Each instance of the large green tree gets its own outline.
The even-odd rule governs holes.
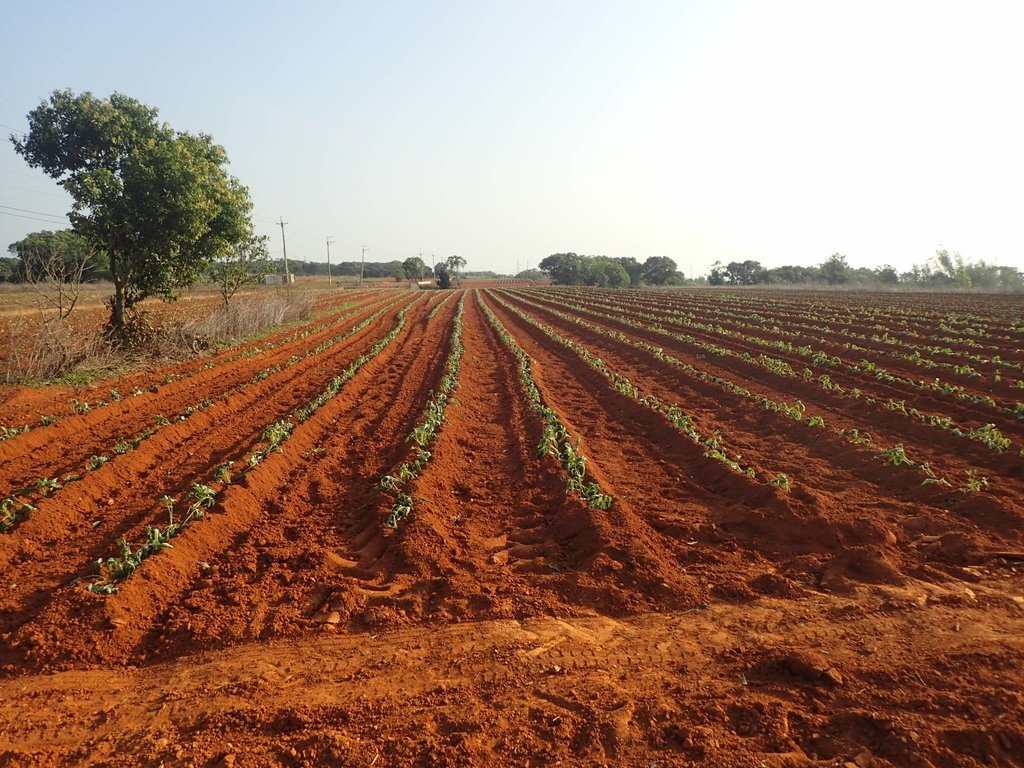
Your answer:
[[[111,300],[110,332],[119,341],[129,336],[129,311],[142,300],[154,294],[172,298],[178,289],[196,282],[210,263],[233,247],[252,238],[251,205],[247,189],[226,172],[227,153],[207,135],[178,132],[157,120],[158,111],[120,93],[101,99],[88,92],[77,95],[69,90],[57,90],[28,115],[29,131],[22,139],[11,136],[15,149],[31,166],[42,169],[68,191],[74,201],[70,217],[75,231],[107,254],[115,292]]]
[[[403,269],[405,278],[412,280],[418,280],[422,278],[427,269],[426,265],[420,257],[409,257],[403,263]]]
[[[641,271],[641,278],[643,282],[652,285],[661,285],[670,284],[677,271],[677,266],[674,260],[665,256],[653,256],[648,258],[642,266]]]
[[[582,273],[583,257],[573,252],[553,254],[544,258],[539,264],[539,269],[550,275],[555,283],[566,285],[580,284],[582,280]]]

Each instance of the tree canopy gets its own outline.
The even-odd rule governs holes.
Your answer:
[[[149,296],[173,297],[176,290],[196,282],[210,263],[234,246],[253,238],[248,190],[226,172],[227,153],[207,135],[177,132],[157,120],[158,111],[118,92],[101,99],[88,92],[77,95],[70,90],[57,90],[28,115],[29,131],[22,139],[12,138],[15,149],[31,167],[39,168],[57,181],[74,199],[70,216],[74,231],[107,256],[115,290],[111,302],[110,328],[114,337],[124,340],[128,329],[127,311]]]
[[[417,280],[422,279],[427,270],[427,266],[420,257],[411,257],[402,262],[404,276],[408,279],[413,280]]]
[[[256,236],[237,244],[232,245],[210,265],[210,275],[220,294],[224,308],[228,307],[233,296],[245,286],[254,286],[260,284],[271,270],[271,262],[267,246],[268,238],[264,236]]]
[[[675,262],[670,258],[662,256],[649,257],[642,265],[633,257],[610,258],[603,256],[582,256],[572,252],[551,254],[540,262],[539,269],[550,276],[555,283],[566,285],[591,285],[604,287],[621,288],[643,284],[652,285],[678,285],[684,282],[683,275],[677,271]]]

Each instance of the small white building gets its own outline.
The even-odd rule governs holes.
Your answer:
[[[294,274],[287,274],[287,281],[284,275],[274,274],[270,274],[265,277],[265,285],[282,285],[286,283],[295,283],[295,278]]]

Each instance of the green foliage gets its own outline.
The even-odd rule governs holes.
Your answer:
[[[244,287],[259,285],[271,270],[272,266],[267,245],[268,237],[251,235],[236,243],[229,244],[225,251],[215,259],[209,267],[210,278],[216,286],[224,307],[228,307],[233,296]]]
[[[835,253],[819,266],[821,275],[826,282],[831,285],[844,284],[850,281],[850,268],[844,255]]]
[[[978,471],[974,469],[966,470],[966,480],[964,486],[960,489],[964,494],[977,493],[988,488],[989,483],[987,477],[980,475]]]
[[[585,456],[579,451],[580,440],[574,441],[555,411],[545,404],[531,372],[532,361],[528,354],[520,347],[477,292],[477,301],[491,325],[516,358],[520,380],[524,388],[527,402],[532,410],[539,414],[542,424],[542,436],[538,448],[538,456],[543,457],[551,455],[557,457],[568,472],[567,493],[574,493],[592,508],[609,509],[613,503],[613,498],[601,490],[598,484],[587,479],[585,466],[586,462]]]
[[[428,270],[427,266],[420,257],[410,257],[402,263],[403,272],[406,279],[415,280],[421,280]]]
[[[435,265],[434,270],[434,274],[437,285],[442,289],[447,289],[451,287],[451,275],[446,264],[442,262]]]
[[[583,256],[570,252],[549,255],[540,262],[539,269],[550,276],[556,283],[564,285],[587,285],[600,287],[621,288],[638,285],[642,282],[651,285],[679,284],[683,277],[676,271],[676,264],[672,259],[662,256],[649,257],[642,266],[633,257],[611,258],[603,256]]]
[[[914,462],[908,457],[902,444],[898,444],[893,447],[879,453],[878,457],[882,459],[887,463],[896,466],[909,465],[913,466]]]
[[[88,588],[90,592],[107,595],[115,593],[120,582],[130,577],[138,568],[145,559],[162,550],[171,547],[170,541],[194,520],[202,516],[204,512],[214,505],[216,495],[211,487],[201,484],[194,484],[189,494],[190,503],[182,520],[174,521],[174,500],[166,496],[161,499],[168,514],[168,524],[162,529],[156,526],[147,526],[145,530],[145,541],[134,550],[124,537],[118,540],[121,551],[120,556],[96,560],[98,575],[94,577]]]
[[[99,468],[109,461],[109,457],[102,455],[92,455],[87,462],[87,468],[90,470],[95,470]]]
[[[28,431],[30,427],[27,424],[22,427],[7,427],[0,424],[0,441],[7,440],[15,437]]]
[[[55,92],[28,115],[29,131],[22,139],[12,138],[16,151],[33,167],[40,169],[57,181],[74,200],[70,216],[75,231],[92,247],[106,253],[115,290],[111,303],[110,331],[122,341],[129,333],[128,310],[152,294],[173,297],[176,290],[197,281],[206,266],[233,245],[252,237],[248,191],[224,170],[227,153],[208,136],[177,132],[157,121],[157,110],[117,92],[106,99],[65,90]]]
[[[768,271],[756,260],[747,260],[743,262],[731,262],[725,267],[719,261],[712,265],[708,280],[710,285],[754,285],[768,282]]]
[[[464,270],[468,262],[463,258],[457,255],[452,255],[445,260],[444,264],[448,273],[458,285],[460,272]]]
[[[675,261],[668,257],[664,256],[652,256],[645,261],[641,270],[641,279],[645,284],[652,285],[665,285],[670,283],[677,272],[677,266]]]

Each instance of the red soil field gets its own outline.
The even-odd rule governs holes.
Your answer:
[[[311,320],[203,358],[96,384],[88,392],[42,387],[0,391],[0,425],[18,428],[0,443],[0,702],[0,765],[291,766],[920,766],[1024,766],[1024,356],[1024,303],[1011,297],[700,290],[610,291],[496,283],[453,291],[370,290],[340,294]],[[129,569],[108,562],[159,538],[171,521],[189,523]],[[430,438],[412,438],[439,406],[444,416]],[[395,528],[387,522],[404,498],[410,506]],[[548,441],[553,422],[565,429],[563,442]],[[78,414],[70,397],[92,405]]]

